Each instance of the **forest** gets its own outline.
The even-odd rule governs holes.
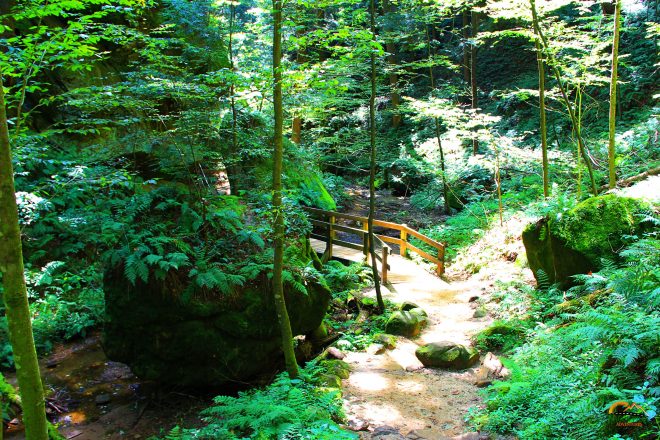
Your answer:
[[[651,0],[0,0],[0,440],[200,439],[311,440],[659,439],[660,427],[660,4]]]

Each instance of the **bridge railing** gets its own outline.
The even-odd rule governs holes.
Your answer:
[[[436,273],[441,276],[445,271],[445,244],[432,239],[404,224],[400,224],[374,219],[373,226],[379,228],[398,231],[399,238],[381,234],[374,234],[377,259],[382,263],[382,281],[387,282],[387,271],[390,267],[387,263],[387,256],[392,252],[387,243],[398,245],[401,256],[406,256],[410,250],[436,265]],[[368,217],[322,210],[314,208],[304,208],[312,216],[310,220],[313,226],[323,229],[324,234],[312,233],[312,237],[327,243],[324,255],[324,260],[332,258],[332,244],[357,250],[362,250],[366,257],[369,253],[368,230]],[[437,251],[435,256],[415,246],[408,241],[410,237],[414,237],[429,245]],[[337,231],[353,234],[359,237],[359,243],[337,239]],[[356,228],[338,224],[337,219],[345,219],[359,224],[361,228]]]

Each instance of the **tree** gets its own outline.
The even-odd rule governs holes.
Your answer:
[[[545,73],[543,52],[538,38],[535,43],[537,54],[537,58],[539,77],[539,104],[540,126],[540,130],[542,153],[543,194],[545,198],[549,197],[549,166],[548,155],[547,132],[545,101]]]
[[[434,119],[435,135],[437,140],[440,157],[440,161],[444,203],[444,209],[447,214],[450,214],[449,195],[449,188],[446,179],[446,171],[444,151],[441,139],[441,130],[439,118],[435,115]],[[431,93],[433,93],[435,89],[435,80],[434,71],[433,52],[431,42],[430,33],[427,26],[427,39],[429,63],[429,73]]]
[[[292,331],[284,297],[283,286],[283,267],[285,227],[284,220],[284,212],[282,204],[282,177],[283,155],[283,103],[281,63],[282,57],[282,0],[272,0],[273,12],[273,77],[274,81],[273,90],[274,114],[275,123],[274,130],[273,171],[273,188],[272,203],[274,214],[273,229],[274,237],[273,295],[281,333],[282,345],[285,360],[286,368],[291,378],[297,377],[299,373],[294,351]]]
[[[614,19],[614,29],[612,53],[612,63],[610,88],[609,123],[609,143],[608,147],[609,179],[609,188],[613,189],[616,185],[615,143],[616,125],[617,82],[618,78],[618,59],[619,39],[621,15],[621,6],[622,0],[616,0]]]
[[[399,79],[396,71],[397,67],[397,59],[395,37],[396,33],[396,29],[389,29],[389,34],[386,43],[386,49],[388,53],[387,59],[390,71],[389,77],[389,81],[391,89],[391,100],[393,116],[392,117],[392,125],[394,128],[398,128],[402,121],[401,115],[398,113],[401,100],[398,90],[399,84]],[[383,0],[383,13],[387,16],[389,16],[389,22],[391,22],[397,17],[393,17],[396,11],[395,5],[389,0]]]
[[[21,239],[11,157],[11,150],[4,95],[4,82],[0,70],[0,269],[4,291],[3,295],[11,345],[13,350],[22,404],[27,440],[44,440],[48,438],[48,426],[45,410],[45,400],[33,336],[24,271]]]
[[[478,107],[477,69],[477,40],[479,28],[479,12],[474,9],[471,12],[471,29],[472,31],[471,36],[472,38],[470,56],[470,73],[471,95],[471,107],[475,112]],[[477,136],[473,136],[472,140],[473,148],[473,154],[476,155],[479,147],[479,142]]]
[[[370,27],[371,31],[370,64],[371,69],[370,76],[370,103],[369,107],[370,133],[370,171],[369,188],[370,192],[369,205],[368,228],[368,239],[371,258],[371,262],[379,312],[382,313],[385,307],[382,296],[380,279],[377,267],[377,261],[375,251],[373,225],[375,214],[375,186],[376,164],[376,123],[375,110],[377,73],[376,68],[376,52],[378,44],[376,37],[375,12],[375,0],[370,0]]]
[[[577,140],[578,149],[586,164],[590,179],[591,188],[594,195],[598,195],[593,169],[592,160],[588,153],[582,136],[580,132],[580,122],[572,103],[569,99],[557,62],[551,54],[549,50],[549,46],[548,41],[541,29],[535,2],[535,0],[530,0],[530,4],[534,30],[540,41],[542,50],[547,61],[551,67],[559,89],[563,101],[567,109]]]

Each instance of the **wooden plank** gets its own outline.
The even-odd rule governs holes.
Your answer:
[[[363,223],[367,221],[367,217],[358,216],[354,215],[341,213],[330,211],[326,211],[314,208],[305,207],[304,210],[313,214],[321,216],[333,216],[337,218],[341,218],[355,221]]]
[[[408,249],[416,253],[426,259],[436,264],[440,264],[441,262],[437,258],[418,248],[408,243],[407,246]]]
[[[363,250],[363,245],[335,239],[333,242],[334,245],[348,248],[361,251]],[[323,235],[311,233],[310,237],[323,242],[327,242],[327,237]]]
[[[411,228],[407,227],[406,227],[408,234],[409,234],[430,245],[438,249],[446,247],[441,243],[436,241],[426,236]]]
[[[374,219],[374,223],[373,221],[374,226],[381,227],[389,229],[398,230],[400,230],[404,228],[404,226],[396,223],[378,220]]]
[[[388,243],[390,243],[400,245],[401,243],[401,239],[399,238],[376,234],[376,238],[377,237],[382,241]]]
[[[332,226],[332,230],[339,231],[356,234],[362,236],[366,233],[361,229],[359,229],[341,225],[335,224],[337,223],[332,224],[324,221],[313,219],[309,221],[314,225],[323,227],[327,229],[328,227]]]

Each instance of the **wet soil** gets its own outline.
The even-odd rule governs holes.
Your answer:
[[[57,425],[61,434],[67,439],[84,440],[117,439],[145,439],[154,435],[162,435],[178,424],[192,427],[200,425],[199,412],[210,405],[212,395],[192,395],[184,390],[164,387],[152,382],[142,381],[134,375],[126,365],[108,360],[102,348],[99,334],[93,334],[85,339],[56,346],[51,355],[41,360],[40,364],[47,396],[47,410],[50,420]],[[24,435],[20,421],[15,421],[5,438],[12,440],[24,439]],[[15,384],[15,377],[7,373],[6,378]]]

